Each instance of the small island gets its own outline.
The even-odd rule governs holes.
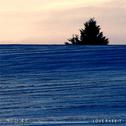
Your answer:
[[[73,37],[67,40],[70,41],[65,43],[67,45],[108,45],[109,43],[109,39],[104,36],[103,34],[104,33],[100,31],[101,29],[99,25],[97,25],[97,23],[95,19],[93,18],[90,19],[90,20],[85,23],[84,24],[84,29],[81,29],[80,32],[80,36],[75,34],[76,35],[71,36]]]

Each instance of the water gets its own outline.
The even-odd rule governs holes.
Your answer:
[[[122,126],[126,125],[126,46],[58,46],[52,46],[44,45],[46,46],[28,45],[0,45],[0,125],[17,126],[23,125],[28,126],[86,126]]]

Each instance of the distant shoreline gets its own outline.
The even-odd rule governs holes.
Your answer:
[[[116,44],[102,45],[72,45],[58,44],[0,44],[0,46],[78,46],[83,47],[87,46],[91,47],[102,46],[126,46],[126,44]]]

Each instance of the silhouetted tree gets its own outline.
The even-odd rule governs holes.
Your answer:
[[[77,43],[78,45],[80,41],[78,35],[72,35],[74,36],[70,39],[69,40],[72,44],[76,45]]]
[[[78,45],[80,42],[78,35],[74,34],[76,35],[71,36],[73,37],[67,40],[71,42],[72,43],[67,42],[64,44],[68,45],[73,44],[74,45]]]
[[[108,37],[107,39],[104,35],[103,37],[103,32],[100,32],[101,29],[99,25],[97,25],[97,23],[95,19],[93,18],[92,18],[84,24],[84,26],[85,28],[80,30],[80,37],[79,39],[78,35],[72,35],[74,36],[70,39],[67,40],[70,41],[65,44],[81,45],[107,45],[109,42]]]

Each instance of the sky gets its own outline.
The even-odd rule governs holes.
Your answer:
[[[90,19],[90,18],[95,17],[98,23],[101,27],[101,31],[103,31],[104,35],[108,37],[110,41],[110,44],[126,44],[126,0],[0,0],[0,44],[62,44],[67,41],[67,39],[71,37],[73,33],[74,34],[79,34],[79,29],[83,28],[83,23]]]

